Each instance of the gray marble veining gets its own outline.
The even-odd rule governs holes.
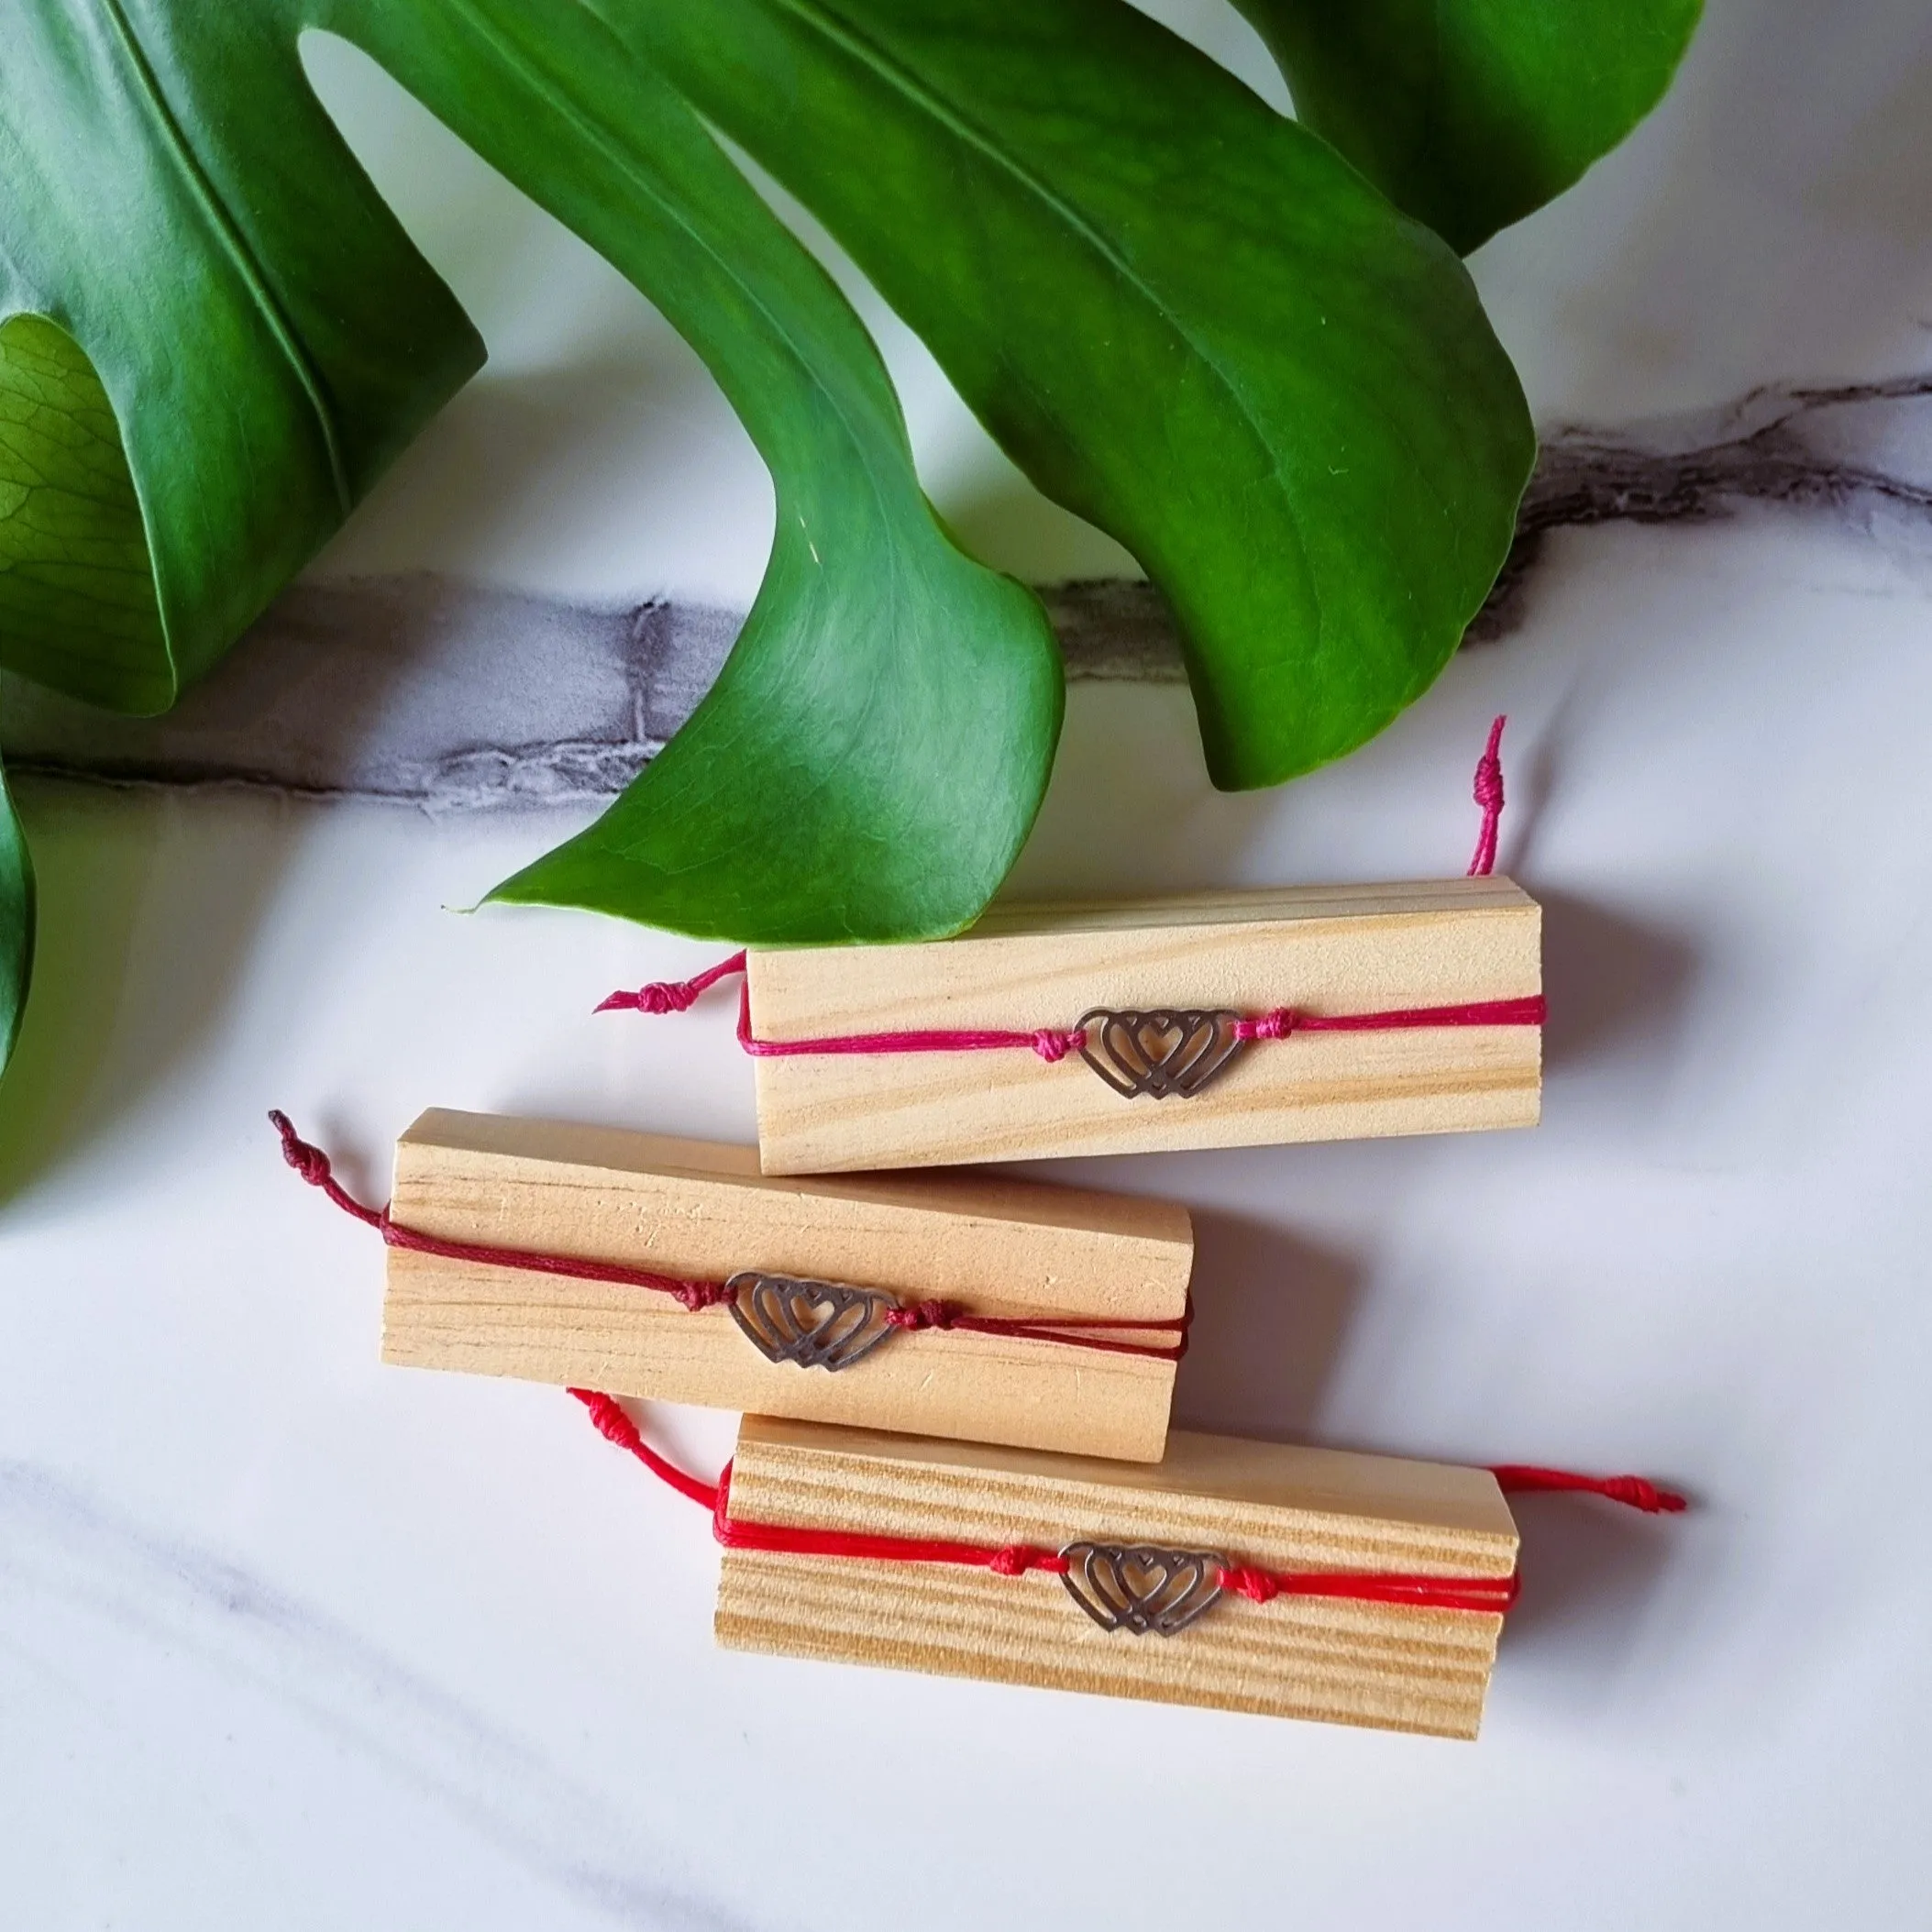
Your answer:
[[[0,745],[11,773],[126,785],[240,786],[293,794],[407,803],[436,813],[593,803],[613,798],[692,712],[729,653],[740,615],[704,604],[657,602],[617,607],[569,602],[420,573],[294,585],[260,620],[230,657],[169,715],[142,721],[113,717],[10,679],[0,679]],[[1864,517],[1900,541],[1932,535],[1932,375],[1835,387],[1765,386],[1727,407],[1606,431],[1568,428],[1549,436],[1523,505],[1517,545],[1469,641],[1492,642],[1515,629],[1550,533],[1617,522],[1696,524],[1751,503]],[[1150,584],[1117,580],[1043,588],[1071,679],[1175,682],[1186,675],[1165,602]]]
[[[136,1650],[181,1685],[191,1706],[267,1707],[254,1726],[258,1750],[291,1723],[359,1763],[367,1776],[405,1789],[413,1805],[433,1806],[559,1894],[616,1925],[730,1932],[743,1923],[655,1876],[676,1860],[669,1848],[535,1750],[326,1611],[190,1540],[163,1534],[49,1470],[16,1461],[0,1464],[1,1682],[23,1665],[36,1666],[42,1691],[86,1683],[72,1667],[79,1658]],[[75,1690],[72,1725],[82,1730],[99,1719],[98,1699]]]

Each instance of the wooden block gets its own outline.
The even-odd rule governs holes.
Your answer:
[[[710,1281],[750,1268],[952,1302],[975,1315],[1171,1320],[1183,1315],[1192,1259],[1190,1220],[1180,1206],[982,1176],[869,1176],[848,1180],[779,1180],[759,1175],[755,1150],[602,1129],[431,1110],[398,1143],[392,1213],[398,1226],[449,1241],[613,1262]],[[1176,1363],[1041,1341],[964,1332],[901,1331],[840,1372],[766,1361],[723,1306],[690,1312],[666,1295],[390,1248],[382,1357],[393,1363],[511,1375],[633,1396],[1143,1460],[1159,1458],[1165,1437]],[[1111,1339],[1172,1347],[1175,1333],[1128,1329]]]
[[[1540,908],[1507,878],[1481,878],[1406,885],[1299,889],[1094,905],[997,907],[962,938],[916,945],[750,951],[747,978],[756,1037],[777,1042],[900,1031],[1072,1029],[1091,1008],[1227,1008],[1254,1016],[1283,1006],[1322,1016],[1460,1005],[1540,994]],[[1122,1098],[1075,1054],[1051,1065],[1029,1050],[758,1057],[755,1062],[762,1166],[776,1175],[1531,1126],[1540,1112],[1540,1026],[1518,1024],[1300,1034],[1247,1044],[1209,1087],[1190,1097]]]
[[[1500,1614],[1285,1595],[1263,1605],[1229,1591],[1187,1628],[1170,1636],[1103,1630],[1073,1600],[1060,1576],[916,1562],[727,1550],[723,1559],[715,1622],[718,1641],[731,1648],[1463,1738],[1475,1737],[1502,1620]],[[1516,1570],[1517,1529],[1494,1476],[1487,1471],[1174,1431],[1163,1463],[1143,1467],[746,1417],[733,1465],[729,1518],[737,1522],[1059,1549],[1075,1539],[1211,1551],[1256,1568],[1507,1578]]]

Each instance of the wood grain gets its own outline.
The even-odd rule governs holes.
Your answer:
[[[1143,1467],[746,1417],[734,1463],[730,1513],[737,1520],[1057,1549],[1076,1539],[1207,1550],[1261,1567],[1506,1577],[1516,1568],[1517,1529],[1494,1477],[1486,1471],[1173,1431],[1164,1463]],[[1476,1735],[1502,1619],[1495,1614],[1407,1608],[1341,1600],[1280,1597],[1264,1606],[1229,1593],[1198,1622],[1173,1638],[1107,1632],[1089,1620],[1053,1573],[1003,1577],[983,1569],[726,1551],[721,1572],[715,1633],[725,1647],[1463,1738]]]
[[[760,1176],[754,1150],[608,1130],[436,1110],[424,1115],[398,1143],[392,1212],[399,1225],[445,1239],[627,1264],[681,1276],[718,1280],[746,1267],[954,1301],[973,1313],[1172,1319],[1183,1313],[1192,1260],[1191,1226],[1181,1207],[982,1176],[886,1176],[850,1180],[787,1180]],[[653,1292],[477,1264],[390,1249],[382,1354],[391,1363],[508,1375],[619,1394],[1143,1460],[1162,1454],[1175,1373],[1173,1362],[963,1331],[901,1333],[841,1373],[767,1362],[721,1306],[694,1313]],[[1127,1330],[1118,1339],[1171,1345],[1173,1333]]]
[[[778,1042],[886,1030],[1071,1028],[1091,1008],[1230,1008],[1254,1014],[1286,1005],[1321,1015],[1529,997],[1541,991],[1540,907],[1507,878],[1493,878],[1405,885],[1293,889],[1109,904],[997,907],[968,933],[952,941],[887,947],[752,949],[747,967],[756,1035]],[[1528,1025],[1301,1034],[1244,1048],[1209,1088],[1190,1098],[1122,1098],[1076,1055],[1050,1065],[1030,1051],[756,1058],[761,1161],[767,1174],[791,1174],[1517,1127],[1535,1124],[1540,1101],[1540,1029]]]

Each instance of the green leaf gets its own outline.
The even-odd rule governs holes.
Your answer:
[[[895,397],[857,318],[716,144],[701,115],[740,141],[822,215],[934,349],[974,407],[1041,487],[1127,542],[1167,593],[1184,629],[1211,770],[1223,785],[1272,783],[1346,751],[1385,723],[1440,670],[1504,558],[1533,445],[1519,389],[1458,260],[1319,142],[1120,0],[268,0],[220,10],[173,0],[40,0],[11,24],[0,80],[0,315],[28,314],[27,395],[41,462],[19,504],[72,512],[57,543],[26,528],[6,540],[32,565],[0,620],[0,660],[129,709],[160,704],[218,654],[478,361],[474,333],[360,174],[310,93],[294,49],[305,25],[341,32],[649,294],[707,360],[773,471],[779,513],[767,576],[727,672],[684,734],[596,827],[501,888],[501,897],[589,905],[691,931],[769,940],[905,937],[954,930],[978,911],[1019,851],[1044,786],[1060,712],[1057,668],[1037,603],[958,551],[919,491]],[[85,489],[44,469],[56,426],[88,459]],[[152,624],[129,583],[132,500],[152,579]],[[126,478],[109,458],[103,403],[118,426]]]
[[[648,6],[610,3],[607,14],[725,130],[821,217],[934,352],[963,395],[1036,485],[1125,543],[1167,595],[1180,621],[1211,775],[1228,788],[1272,784],[1347,752],[1390,721],[1445,664],[1506,555],[1535,445],[1520,388],[1458,259],[1433,234],[1401,216],[1326,144],[1275,114],[1227,72],[1120,0],[664,0]]]
[[[371,5],[357,10],[369,50],[480,152],[546,204],[647,293],[705,359],[775,475],[774,548],[758,597],[720,681],[679,735],[592,829],[499,888],[493,898],[587,906],[699,933],[771,943],[892,938],[955,932],[978,913],[1017,856],[1043,796],[1060,723],[1061,683],[1052,635],[1036,599],[960,553],[920,491],[897,400],[869,337],[830,279],[786,232],[686,105],[643,61],[624,59],[596,16],[568,9],[534,23],[523,0],[448,9],[477,27],[467,36],[428,29],[424,15]]]
[[[1699,19],[1703,0],[1233,0],[1268,45],[1287,81],[1299,121],[1331,143],[1404,210],[1427,224],[1463,254],[1561,193],[1628,135],[1663,95]]]
[[[4,1073],[18,1032],[30,983],[34,942],[35,896],[33,869],[25,837],[6,785],[4,771],[0,771],[0,1073]]]
[[[764,939],[881,938],[955,930],[978,911],[1017,855],[1043,794],[1061,713],[1057,657],[1037,601],[959,552],[920,492],[896,399],[873,346],[836,287],[770,212],[687,106],[585,6],[463,0],[403,9],[367,0],[287,0],[219,12],[155,0],[67,0],[35,9],[0,71],[0,144],[23,157],[0,211],[1,305],[56,317],[88,356],[124,432],[132,491],[143,511],[165,649],[108,675],[83,636],[39,609],[0,611],[0,660],[106,701],[146,709],[214,658],[479,359],[476,337],[374,194],[312,96],[295,52],[304,25],[328,27],[358,43],[487,159],[587,238],[649,295],[705,357],[773,470],[779,518],[768,575],[725,678],[679,741],[592,832],[508,884],[501,896],[581,904],[692,931]]]
[[[66,332],[39,316],[17,315],[0,326],[0,646],[16,669],[101,703],[141,710],[162,709],[173,695],[138,500],[111,406],[87,358]]]
[[[104,480],[115,470],[97,414],[102,393],[112,407],[143,527],[157,622],[144,625],[127,584],[125,489],[89,498],[73,535],[109,553],[101,570],[69,565],[59,580],[70,599],[90,597],[108,621],[71,624],[67,609],[43,596],[0,609],[0,661],[74,693],[130,711],[158,710],[212,663],[329,535],[381,469],[481,361],[479,338],[361,174],[308,87],[295,55],[294,21],[264,6],[207,10],[155,0],[46,0],[10,11],[0,75],[0,146],[7,191],[0,203],[0,316],[25,312],[60,325],[97,375],[97,391],[69,353],[50,358],[72,436],[88,438],[90,468]],[[46,353],[46,329],[29,330],[28,347]]]

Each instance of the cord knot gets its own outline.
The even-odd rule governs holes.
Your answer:
[[[946,1330],[954,1327],[957,1312],[944,1300],[931,1298],[905,1305],[888,1310],[883,1318],[888,1326],[907,1330]]]
[[[1474,851],[1467,869],[1469,877],[1485,877],[1492,874],[1496,861],[1500,820],[1505,801],[1500,746],[1507,718],[1499,714],[1493,722],[1485,748],[1476,765],[1472,793],[1483,814]]]
[[[1502,764],[1499,756],[1488,753],[1479,758],[1474,773],[1473,793],[1474,801],[1485,811],[1500,812],[1506,803]]]
[[[1605,1479],[1600,1492],[1609,1499],[1646,1513],[1674,1513],[1683,1511],[1686,1507],[1685,1498],[1677,1493],[1663,1489],[1644,1477],[1634,1475],[1620,1475]]]
[[[1023,1575],[1032,1565],[1032,1554],[1025,1546],[1009,1545],[997,1550],[988,1561],[988,1567],[994,1573],[1008,1577]]]
[[[1530,1465],[1496,1465],[1492,1470],[1505,1494],[1551,1492],[1595,1495],[1646,1513],[1679,1513],[1688,1507],[1685,1496],[1636,1474],[1597,1476]]]
[[[695,1312],[734,1301],[736,1297],[727,1283],[683,1281],[668,1287],[667,1292],[688,1311]]]
[[[700,996],[700,990],[691,982],[652,982],[632,990],[614,992],[601,1003],[597,1010],[628,1010],[654,1015],[686,1011],[692,1006]]]
[[[1258,1604],[1266,1604],[1280,1594],[1280,1586],[1271,1573],[1262,1570],[1243,1566],[1223,1567],[1220,1573],[1220,1582],[1223,1588],[1239,1594]]]
[[[614,991],[599,1004],[595,1011],[634,1010],[648,1014],[680,1013],[690,1009],[704,992],[723,978],[744,973],[746,966],[746,954],[743,951],[685,981],[651,982],[634,989]]]
[[[585,1407],[593,1424],[599,1432],[616,1446],[636,1453],[641,1446],[641,1438],[635,1424],[614,1398],[604,1393],[572,1387],[569,1392]]]
[[[1064,1031],[1052,1029],[1042,1029],[1033,1033],[1031,1043],[1034,1052],[1047,1064],[1055,1064],[1071,1053],[1079,1051],[1085,1044],[1086,1036],[1083,1030]]]
[[[637,1010],[649,1014],[688,1011],[700,995],[688,982],[651,982],[638,988],[636,993]]]
[[[1238,1036],[1246,1040],[1276,1041],[1287,1038],[1295,1029],[1297,1016],[1292,1008],[1277,1008],[1256,1017],[1237,1022],[1235,1030]]]
[[[301,1139],[288,1116],[280,1110],[270,1110],[269,1117],[281,1138],[282,1154],[287,1164],[310,1186],[325,1187],[332,1177],[332,1165],[326,1154],[318,1147]]]

